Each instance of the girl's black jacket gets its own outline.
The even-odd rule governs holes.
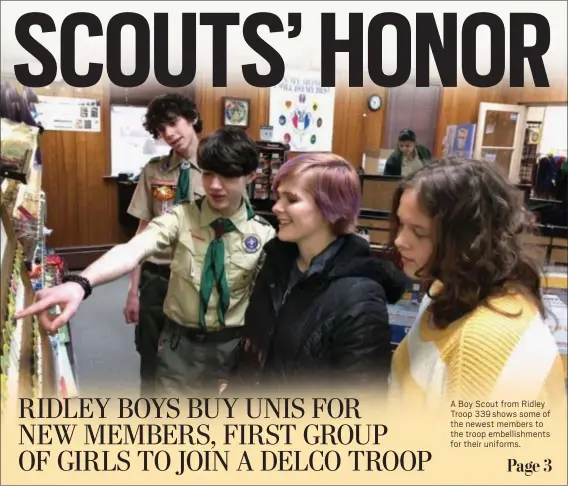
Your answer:
[[[386,303],[396,303],[404,293],[406,280],[403,273],[390,261],[379,259],[371,254],[369,243],[357,235],[341,236],[315,259],[310,267],[296,283],[291,285],[291,273],[296,264],[298,249],[296,244],[282,242],[276,237],[264,246],[265,260],[257,278],[245,317],[244,335],[237,349],[221,372],[219,377],[228,380],[229,386],[248,387],[255,384],[263,387],[344,385],[351,387],[386,387],[391,361],[391,333]]]

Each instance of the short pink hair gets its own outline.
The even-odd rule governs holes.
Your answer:
[[[350,163],[338,155],[325,153],[306,153],[298,156],[284,163],[273,178],[273,190],[275,194],[281,182],[292,177],[298,177],[315,202],[324,217],[331,223],[333,232],[337,235],[352,233],[356,228],[361,205],[361,185],[358,173]]]

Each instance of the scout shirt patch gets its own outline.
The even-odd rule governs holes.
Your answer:
[[[246,252],[249,253],[253,253],[257,252],[260,248],[260,238],[256,235],[247,235],[243,240],[243,246]]]
[[[152,195],[156,200],[161,202],[161,211],[162,213],[170,209],[175,198],[176,190],[175,182],[167,181],[154,180],[152,183]]]
[[[159,185],[153,184],[152,190],[152,194],[154,198],[158,199],[160,201],[168,201],[175,198],[175,186],[169,185]]]

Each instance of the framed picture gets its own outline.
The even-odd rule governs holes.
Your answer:
[[[231,97],[222,97],[222,106],[223,126],[235,126],[244,128],[248,128],[249,124],[250,108],[250,100],[248,99]]]

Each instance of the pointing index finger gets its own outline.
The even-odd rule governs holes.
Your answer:
[[[18,319],[38,314],[44,311],[53,306],[54,302],[50,301],[52,300],[48,298],[44,300],[41,300],[32,304],[28,307],[22,310],[15,314],[15,318]]]

